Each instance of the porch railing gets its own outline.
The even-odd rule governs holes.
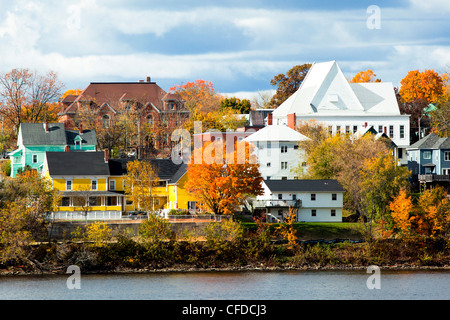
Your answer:
[[[418,177],[419,181],[426,182],[445,181],[450,181],[450,175],[446,175],[428,174],[424,174],[422,175],[418,175]]]

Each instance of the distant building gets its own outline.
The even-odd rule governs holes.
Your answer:
[[[142,80],[138,82],[91,82],[81,94],[77,96],[71,95],[64,98],[61,102],[61,110],[59,114],[59,121],[64,123],[68,127],[78,127],[79,120],[77,116],[79,112],[80,107],[87,106],[93,112],[104,128],[109,128],[116,116],[122,113],[131,112],[137,113],[136,126],[146,123],[152,128],[155,135],[150,138],[150,148],[155,149],[155,154],[164,149],[170,150],[171,146],[170,136],[173,130],[180,127],[189,117],[189,112],[184,106],[184,101],[179,94],[167,93],[154,82],[151,81],[149,76],[146,81]],[[132,142],[130,148],[135,150],[140,147],[135,144],[138,142]]]
[[[253,208],[268,215],[269,220],[271,218],[282,221],[284,217],[288,212],[290,208],[296,212],[296,221],[315,222],[342,222],[343,195],[345,191],[341,185],[335,180],[263,180],[263,195],[257,196],[253,203]]]
[[[330,134],[350,133],[356,133],[360,128],[372,126],[379,133],[384,133],[399,147],[397,156],[401,164],[407,165],[407,158],[405,150],[410,144],[410,126],[409,115],[401,115],[392,82],[368,83],[349,83],[335,61],[316,63],[311,67],[299,89],[273,111],[273,124],[284,125],[294,128],[302,121],[307,121],[313,119],[327,127]]]
[[[283,125],[267,125],[267,126],[248,136],[244,140],[254,145],[254,151],[260,166],[259,169],[262,177],[267,180],[292,179],[299,176],[298,169],[302,168],[306,172],[307,168],[304,150],[299,148],[299,142],[310,139],[295,130]]]
[[[412,173],[412,180],[427,185],[441,184],[449,190],[450,176],[450,138],[442,138],[433,133],[432,133],[408,147],[408,168]]]
[[[17,142],[18,148],[10,153],[11,165],[11,177],[15,177],[20,169],[24,169],[26,166],[41,173],[44,161],[45,153],[50,151],[57,152],[63,152],[69,149],[73,151],[95,151],[97,143],[96,134],[94,130],[65,130],[63,123],[20,123]]]

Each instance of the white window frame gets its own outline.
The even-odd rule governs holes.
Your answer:
[[[38,163],[38,154],[32,154],[32,163]]]
[[[444,151],[444,161],[450,161],[450,151]]]
[[[424,151],[423,154],[423,159],[430,159],[432,158],[431,151]]]
[[[286,170],[288,167],[288,163],[286,162],[281,162],[281,168],[282,170]]]
[[[73,180],[69,179],[67,179],[66,182],[66,191],[72,191],[73,189]]]
[[[109,184],[108,186],[109,190],[114,190],[112,191],[116,190],[116,180],[112,179],[114,180],[109,180]]]
[[[94,191],[98,190],[98,180],[96,179],[92,179],[91,182],[91,190]],[[95,187],[94,189],[94,185],[95,183]]]

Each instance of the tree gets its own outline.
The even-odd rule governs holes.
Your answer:
[[[249,100],[245,99],[241,100],[235,97],[229,97],[231,98],[226,98],[221,101],[220,111],[221,110],[228,109],[235,110],[240,114],[248,114],[251,108],[251,104]]]
[[[41,122],[47,119],[50,113],[56,110],[55,103],[52,107],[52,102],[56,102],[61,95],[61,90],[64,85],[59,80],[56,73],[51,71],[45,75],[41,75],[37,72],[31,72],[27,69],[13,69],[11,72],[0,75],[0,96],[2,100],[2,104],[0,110],[0,114],[5,117],[6,121],[17,129],[22,121],[34,122]]]
[[[310,64],[304,64],[302,65],[297,65],[293,67],[286,74],[279,74],[270,81],[270,85],[277,86],[276,94],[271,98],[270,104],[274,109],[280,105],[294,93],[298,90],[303,81],[312,65]]]
[[[60,98],[60,100],[63,100],[66,96],[70,95],[74,95],[76,96],[80,95],[83,91],[83,89],[70,89],[66,90]]]
[[[246,142],[237,142],[232,145],[234,150],[227,150],[226,143],[215,142],[206,144],[201,148],[195,149],[192,155],[191,160],[188,166],[188,180],[186,184],[186,189],[199,201],[199,205],[202,209],[210,211],[216,214],[231,214],[238,206],[243,204],[247,197],[257,195],[262,193],[262,178],[258,169],[259,166],[252,155],[250,145]]]
[[[149,215],[148,219],[141,224],[139,228],[139,234],[143,237],[144,241],[150,244],[160,243],[162,241],[170,237],[172,233],[169,220],[164,219],[153,215]]]
[[[419,70],[414,70],[409,72],[401,81],[401,86],[399,92],[403,102],[413,102],[417,100],[424,100],[428,103],[433,103],[437,101],[444,94],[444,90],[443,81],[439,74],[433,70],[426,70],[423,72],[419,72]]]
[[[411,219],[411,215],[413,210],[413,206],[411,198],[407,193],[405,189],[401,189],[398,195],[390,202],[389,206],[393,222],[393,228],[395,233],[400,234],[404,236],[408,236],[412,233],[411,226],[412,228]]]
[[[127,173],[125,176],[125,192],[130,200],[134,203],[135,207],[142,209],[146,212],[149,213],[154,210],[154,201],[156,197],[154,188],[158,185],[159,178],[156,170],[149,161],[143,160],[135,160],[127,163]]]
[[[436,108],[430,112],[432,126],[434,127],[435,133],[442,137],[450,137],[450,100],[444,100],[436,104]]]
[[[376,74],[374,74],[372,70],[368,69],[368,70],[359,72],[354,76],[350,82],[353,83],[360,83],[377,82],[381,82],[381,80],[380,79],[376,79]]]
[[[188,110],[192,112],[196,110],[203,113],[213,112],[217,111],[220,107],[221,101],[224,98],[216,92],[214,88],[213,83],[208,81],[202,80],[196,80],[182,85],[177,85],[169,89],[169,93],[178,93],[185,101],[185,106]]]

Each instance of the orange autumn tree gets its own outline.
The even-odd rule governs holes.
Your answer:
[[[413,206],[410,195],[408,196],[405,189],[401,189],[398,195],[390,202],[389,207],[391,211],[391,214],[393,222],[394,231],[401,234],[406,236],[411,234],[411,219],[410,215],[413,210]]]
[[[438,73],[433,70],[426,70],[423,72],[419,72],[419,70],[408,71],[410,72],[401,80],[401,87],[399,93],[401,97],[403,102],[413,102],[417,100],[423,100],[429,103],[433,103],[437,101],[442,97],[445,92],[444,84],[443,80]]]
[[[239,205],[243,205],[248,197],[262,194],[262,178],[258,169],[259,167],[248,143],[243,141],[232,144],[222,143],[218,141],[204,144],[202,148],[195,149],[192,155],[190,163],[188,166],[188,181],[185,188],[198,200],[198,204],[201,209],[212,212],[215,214],[231,214],[236,210]]]
[[[377,82],[381,82],[381,80],[380,79],[376,79],[376,76],[371,69],[367,69],[369,70],[359,72],[354,76],[350,82],[353,83],[360,83]]]

